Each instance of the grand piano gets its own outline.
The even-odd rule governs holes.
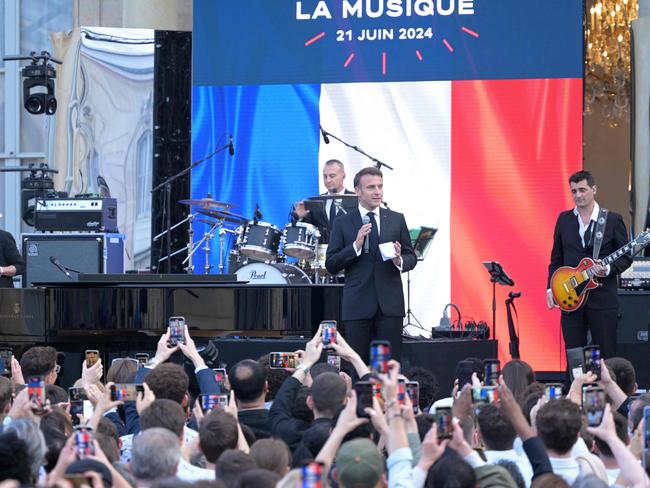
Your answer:
[[[0,290],[0,343],[24,338],[32,341],[53,340],[57,337],[110,336],[123,339],[139,335],[157,336],[165,330],[169,316],[184,316],[194,336],[263,336],[310,335],[322,320],[340,320],[342,285],[332,284],[306,284],[278,285],[242,284],[232,275],[82,275],[78,281],[39,284],[36,288]]]

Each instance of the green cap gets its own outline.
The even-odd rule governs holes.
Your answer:
[[[340,485],[347,488],[374,488],[384,471],[385,463],[382,455],[376,445],[368,439],[354,439],[343,444],[339,449],[336,459],[336,467],[337,477]]]

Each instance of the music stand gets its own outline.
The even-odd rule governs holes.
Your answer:
[[[507,286],[514,286],[515,282],[510,278],[499,263],[494,261],[487,261],[482,263],[486,268],[490,275],[490,280],[492,284],[493,297],[492,304],[492,340],[496,339],[496,284]]]
[[[419,228],[409,230],[413,248],[418,262],[419,261],[423,261],[425,258],[431,246],[434,237],[438,229],[436,228],[423,226]],[[411,294],[410,289],[410,270],[407,273],[407,313],[406,317],[407,321],[403,325],[403,333],[407,326],[411,325],[421,329],[426,330],[411,310],[410,297]],[[411,322],[411,317],[415,322],[416,323]]]

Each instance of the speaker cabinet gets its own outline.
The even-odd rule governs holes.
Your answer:
[[[69,268],[70,274],[75,281],[77,273],[100,274],[124,274],[124,236],[120,234],[90,234],[74,233],[54,234],[23,234],[22,239],[23,256],[26,264],[26,269],[23,279],[23,287],[32,287],[34,283],[57,283],[71,281],[69,277],[52,262],[55,258],[63,266]]]
[[[648,341],[648,333],[650,321],[650,292],[644,291],[619,291],[619,319],[617,333],[617,356],[624,357],[631,361],[635,368],[639,387],[647,389],[650,385],[650,347]]]

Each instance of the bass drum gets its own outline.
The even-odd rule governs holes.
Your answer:
[[[311,280],[304,271],[293,265],[281,263],[265,263],[258,262],[245,265],[238,269],[236,273],[238,281],[247,281],[248,284],[255,285],[261,284],[265,285],[286,284],[311,284]]]

